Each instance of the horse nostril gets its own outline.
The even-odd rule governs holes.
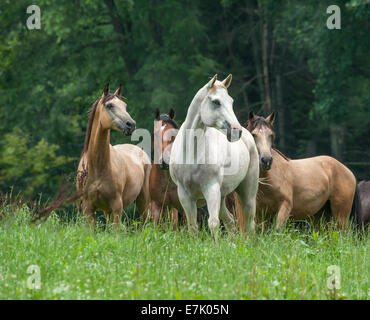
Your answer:
[[[261,157],[261,163],[265,164],[263,165],[271,166],[272,162],[272,157]]]
[[[131,121],[127,121],[126,124],[127,128],[130,130],[134,130],[136,126],[136,123]]]

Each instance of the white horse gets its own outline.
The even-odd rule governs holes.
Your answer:
[[[235,226],[233,217],[225,205],[225,196],[235,190],[238,194],[242,204],[245,221],[245,231],[253,231],[256,206],[256,196],[258,188],[259,165],[258,152],[253,137],[246,129],[242,128],[233,111],[233,100],[228,94],[227,89],[231,82],[232,74],[222,81],[217,81],[217,74],[204,86],[196,94],[189,107],[186,118],[177,135],[172,147],[169,169],[172,178],[178,187],[178,195],[186,215],[190,231],[197,231],[197,200],[206,199],[209,214],[208,225],[215,240],[219,229],[219,215],[228,230]]]

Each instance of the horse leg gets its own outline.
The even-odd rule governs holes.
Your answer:
[[[228,232],[235,232],[236,230],[235,221],[232,214],[228,209],[226,205],[226,197],[222,197],[221,201],[220,216],[221,220],[222,220]]]
[[[243,232],[254,232],[255,228],[256,201],[258,188],[259,174],[259,160],[257,148],[255,147],[249,149],[250,153],[250,161],[248,171],[243,181],[239,185],[235,191],[237,192],[243,207],[244,223],[244,228]]]
[[[109,211],[104,211],[104,214],[107,224],[111,222],[111,212]]]
[[[171,211],[172,220],[173,224],[173,230],[176,230],[178,225],[178,219],[179,221],[178,214],[178,210],[176,208],[172,208]]]
[[[179,199],[181,204],[184,209],[187,220],[188,226],[190,232],[194,233],[198,231],[197,216],[197,210],[196,201],[195,201],[190,197],[188,193],[183,187],[179,185],[178,188],[178,193]]]
[[[95,229],[96,223],[95,224],[96,220],[95,213],[95,208],[88,203],[87,202],[85,208],[84,212],[85,216],[87,219],[90,229]]]
[[[151,214],[153,218],[153,223],[156,224],[158,223],[160,216],[160,210],[161,210],[159,205],[154,201],[151,201]]]
[[[337,229],[346,229],[347,225],[348,218],[351,212],[352,204],[352,203],[353,202],[342,200],[347,198],[335,196],[330,199],[330,204],[331,212],[334,218],[336,225]]]
[[[114,203],[112,207],[113,219],[114,227],[117,231],[118,230],[121,223],[122,213],[123,208],[122,199],[120,198],[118,198]]]
[[[208,225],[215,242],[217,242],[219,229],[219,225],[220,223],[219,218],[221,199],[220,185],[218,183],[214,183],[212,184],[207,186],[203,191],[204,196],[207,203],[208,212],[209,214]]]
[[[150,201],[149,180],[150,170],[151,166],[147,166],[145,169],[145,173],[143,185],[141,190],[136,200],[136,205],[137,205],[140,216],[142,216],[144,221],[146,221],[149,217]]]
[[[255,228],[255,223],[254,218],[255,220],[256,206],[256,199],[258,188],[258,169],[249,169],[246,177],[237,188],[236,190],[242,203],[244,219],[244,228],[243,232],[253,232]],[[258,161],[257,164],[258,167]]]
[[[290,215],[292,207],[288,201],[283,201],[283,202],[280,206],[277,216],[276,227],[276,229],[284,229],[287,221]]]

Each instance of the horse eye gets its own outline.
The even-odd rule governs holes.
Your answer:
[[[213,102],[216,106],[220,106],[221,104],[219,100],[213,100]]]
[[[109,110],[113,109],[114,105],[113,107],[113,104],[109,103],[110,104],[106,105],[106,108],[111,109]]]

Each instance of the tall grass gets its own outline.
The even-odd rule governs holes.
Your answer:
[[[169,221],[157,227],[134,220],[124,224],[121,231],[114,231],[110,225],[99,224],[97,231],[90,231],[84,219],[78,215],[67,222],[54,214],[44,223],[37,225],[30,223],[30,210],[24,205],[15,210],[9,206],[3,206],[0,224],[0,299],[370,299],[370,259],[369,252],[370,238],[368,233],[361,238],[351,230],[346,233],[339,232],[330,226],[316,230],[300,231],[291,226],[282,232],[265,229],[245,238],[239,235],[222,234],[216,245],[207,230],[201,230],[197,236],[191,236],[185,227],[174,232]],[[31,264],[40,267],[41,289],[28,289],[27,280],[32,274],[26,271]],[[340,271],[340,284],[335,291],[328,288],[327,283],[330,276],[326,269],[332,265],[338,266]]]

